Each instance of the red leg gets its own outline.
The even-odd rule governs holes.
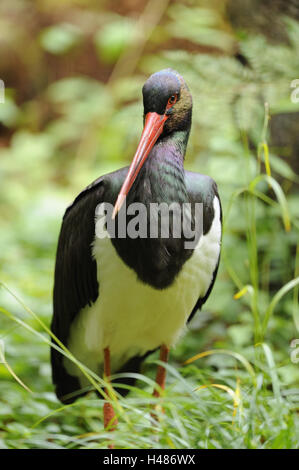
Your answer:
[[[166,368],[161,365],[159,365],[157,370],[156,379],[156,383],[160,388],[160,389],[156,388],[154,389],[153,394],[154,397],[159,397],[161,396],[161,388],[163,392],[164,388],[165,390],[166,374]],[[168,361],[169,352],[169,348],[165,345],[163,344],[160,349],[160,361],[163,362],[167,363]],[[151,414],[153,418],[157,421],[158,420],[157,415],[155,412]],[[154,409],[157,411],[158,407],[154,405]]]
[[[116,426],[118,423],[117,419],[115,415],[114,409],[111,403],[107,402],[105,402],[103,408],[104,422],[104,426],[105,430],[109,425],[109,431],[111,431],[115,430]],[[110,352],[108,347],[104,349],[104,380],[109,381],[111,375],[110,362]],[[108,396],[109,396],[109,391],[106,387],[105,391]]]
[[[163,366],[159,365],[157,370],[156,379],[156,384],[159,385],[162,390],[164,390],[165,386],[166,376],[166,370]],[[167,363],[168,361],[169,352],[169,348],[165,345],[163,344],[160,349],[160,361],[163,362]],[[160,396],[160,392],[156,387],[153,394],[154,397],[158,397]]]

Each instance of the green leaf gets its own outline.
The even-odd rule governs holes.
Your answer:
[[[114,63],[120,56],[130,45],[134,39],[135,35],[135,31],[134,22],[128,18],[124,17],[117,17],[111,22],[109,22],[105,25],[97,32],[94,38],[95,44],[101,60],[107,63]]]
[[[65,54],[80,43],[82,35],[79,29],[75,26],[71,24],[66,23],[62,23],[47,28],[42,31],[40,38],[40,42],[42,46],[46,51],[56,55],[60,55]]]

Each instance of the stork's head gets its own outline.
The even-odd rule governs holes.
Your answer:
[[[191,126],[192,104],[192,97],[185,81],[177,72],[171,69],[165,69],[150,76],[144,85],[142,90],[143,94],[144,114],[145,122],[149,114],[158,115],[157,120],[163,120],[163,126],[161,134],[165,135],[175,131],[187,130]]]
[[[184,131],[189,131],[191,125],[192,107],[192,98],[186,83],[182,77],[174,70],[169,68],[151,75],[143,87],[144,121],[144,127],[138,147],[116,202],[113,213],[113,219],[121,207],[128,193],[151,150],[159,138],[162,138],[175,132]]]

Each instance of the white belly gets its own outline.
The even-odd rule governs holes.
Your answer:
[[[79,313],[72,326],[68,346],[74,355],[88,367],[98,374],[102,374],[103,348],[109,347],[112,360],[111,364],[112,372],[118,370],[129,359],[134,356],[143,354],[164,344],[171,346],[175,343],[184,330],[187,320],[199,298],[204,296],[210,285],[220,252],[221,229],[219,201],[215,196],[214,202],[215,216],[209,232],[201,237],[190,259],[184,264],[182,269],[171,286],[163,290],[157,290],[139,281],[135,272],[124,263],[116,252],[109,238],[96,239],[93,252],[98,266],[99,297],[91,307],[87,306]],[[65,367],[70,374],[78,376],[82,386],[85,382],[76,366],[65,359]]]

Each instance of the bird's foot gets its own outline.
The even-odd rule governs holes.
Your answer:
[[[156,404],[152,406],[151,418],[156,422],[160,422],[161,415],[165,413],[165,411],[162,405],[160,404]]]
[[[166,376],[166,368],[159,364],[157,371],[156,380],[157,387],[153,390],[153,397],[159,398],[163,392],[165,388]],[[153,410],[151,414],[152,418],[156,421],[159,421],[159,415],[165,412],[161,404],[157,403],[158,404],[153,405]],[[168,363],[169,349],[166,345],[162,345],[160,349],[160,362]]]
[[[108,430],[109,431],[113,431],[116,429],[118,422],[114,409],[111,403],[105,401],[103,409],[104,421],[104,428]]]
[[[103,407],[104,423],[104,429],[109,431],[110,432],[114,431],[118,425],[118,421],[113,407],[111,403],[107,402],[105,402]],[[115,447],[114,443],[112,441],[108,446],[109,449],[114,449]]]

